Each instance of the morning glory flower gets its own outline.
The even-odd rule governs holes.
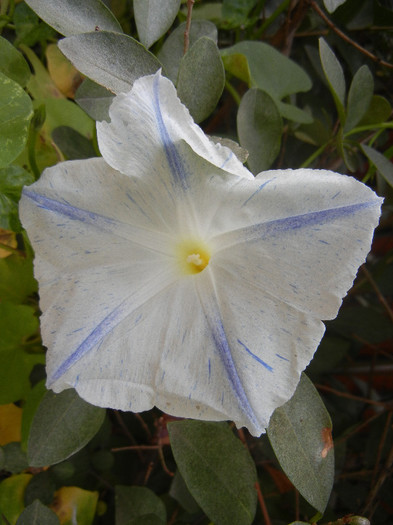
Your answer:
[[[43,343],[47,346],[47,386],[57,392],[73,387],[88,403],[139,413],[155,406],[172,415],[207,420],[231,420],[258,436],[264,431],[274,410],[292,396],[304,369],[312,357],[324,333],[324,321],[335,317],[345,294],[367,254],[380,213],[381,200],[370,189],[353,178],[322,170],[272,170],[253,177],[228,148],[213,144],[193,122],[170,81],[158,74],[138,79],[129,93],[117,95],[110,109],[110,122],[97,123],[98,142],[103,158],[64,162],[45,170],[39,181],[24,189],[20,207],[22,220],[35,250],[35,274],[39,283]]]

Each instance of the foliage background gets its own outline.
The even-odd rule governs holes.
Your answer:
[[[0,0],[0,402],[0,523],[104,525],[109,524],[272,524],[327,522],[383,525],[393,521],[392,350],[393,239],[392,234],[393,139],[392,122],[393,4],[388,0],[225,0],[221,2],[195,2],[189,52],[183,57],[182,47],[187,5],[176,0],[109,0],[105,2],[119,22],[98,1],[60,2]],[[94,119],[105,119],[112,94],[101,86],[84,80],[81,72],[115,92],[119,81],[129,85],[135,77],[155,71],[158,59],[177,86],[178,94],[207,134],[238,141],[249,152],[248,167],[255,173],[267,168],[308,166],[348,173],[372,186],[385,200],[384,212],[370,255],[336,320],[328,323],[326,334],[306,374],[290,405],[276,411],[267,435],[257,439],[223,424],[177,421],[155,410],[141,414],[107,411],[85,404],[71,390],[57,396],[45,390],[44,350],[40,342],[37,286],[32,275],[32,250],[18,220],[17,205],[22,186],[34,182],[44,168],[66,159],[87,158],[98,155]],[[123,35],[104,34],[82,10],[90,5],[111,30],[124,31],[150,48],[151,54]],[[59,50],[56,42],[69,32],[76,19],[91,26],[75,32],[93,31],[94,35],[69,41],[61,48],[80,70],[76,69]],[[313,384],[321,395],[333,422],[335,465],[334,469],[329,417]],[[108,61],[112,45],[119,51],[116,63]],[[106,77],[100,59],[115,68]]]

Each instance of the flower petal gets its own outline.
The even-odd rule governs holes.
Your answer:
[[[142,411],[156,406],[176,416],[191,417],[207,420],[235,419],[246,425],[249,420],[243,413],[237,401],[236,391],[227,373],[222,354],[218,351],[214,333],[199,299],[196,283],[204,279],[201,274],[202,279],[183,279],[167,287],[152,297],[139,304],[129,305],[129,313],[99,343],[95,344],[93,352],[88,352],[64,373],[63,381],[76,388],[81,397],[94,404],[123,410]]]
[[[180,158],[176,150],[176,144],[182,139],[200,156],[213,164],[227,171],[249,179],[253,178],[252,174],[246,169],[229,148],[213,143],[193,121],[187,109],[178,98],[173,84],[159,73],[136,80],[131,91],[117,96],[111,106],[110,113],[111,122],[97,122],[97,132],[100,151],[108,164],[125,174],[149,178],[151,174],[151,165],[157,163],[157,158],[165,156],[172,169],[176,169],[176,164]]]
[[[237,273],[237,268],[230,266],[234,271],[214,267],[211,271],[214,284],[216,308],[214,314],[215,323],[220,326],[221,339],[225,341],[225,353],[230,356],[232,374],[228,370],[226,375],[236,394],[236,402],[231,401],[231,406],[225,407],[238,427],[246,426],[253,435],[259,436],[267,427],[273,411],[291,398],[299,381],[300,375],[311,359],[323,335],[325,328],[321,321],[294,308],[272,297]],[[236,375],[236,381],[230,379],[232,375]]]
[[[47,170],[34,186],[25,188],[20,206],[21,220],[29,229],[29,236],[36,254],[35,275],[40,284],[41,325],[44,344],[48,347],[48,382],[61,381],[53,387],[58,391],[65,387],[62,377],[71,366],[94,348],[128,313],[131,305],[143,301],[159,292],[175,279],[172,250],[173,238],[165,232],[167,222],[173,221],[171,207],[155,210],[153,197],[148,198],[148,187],[140,181],[136,192],[132,179],[113,170],[101,159],[63,163]],[[150,228],[153,220],[157,221],[157,212],[164,217],[158,224],[163,226],[164,232]],[[145,205],[145,199],[153,206]]]
[[[237,221],[238,228],[218,236],[214,240],[218,254],[211,261],[220,272],[223,267],[234,276],[241,275],[244,280],[272,297],[319,319],[331,319],[336,316],[343,297],[351,286],[360,265],[364,262],[371,245],[373,231],[379,221],[381,200],[368,188],[351,177],[342,176],[332,172],[308,170],[271,171],[257,177],[258,188],[246,198],[246,193],[237,188],[237,199],[243,198],[247,208],[242,220]]]

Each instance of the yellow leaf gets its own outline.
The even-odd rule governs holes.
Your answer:
[[[9,523],[10,525],[14,525],[24,508],[24,496],[25,490],[33,475],[24,473],[22,474],[14,475],[3,480],[0,484],[0,505],[1,513],[8,521],[4,523]]]
[[[12,404],[0,405],[0,446],[3,446],[9,443],[14,442],[19,442],[21,439],[21,431],[22,409],[11,403]]]
[[[6,230],[0,228],[0,258],[5,258],[11,255],[13,251],[17,246],[16,234],[14,232]],[[12,249],[7,249],[6,246],[8,246]]]
[[[60,521],[60,525],[72,525],[76,523],[79,525],[92,525],[94,518],[99,494],[95,491],[89,491],[76,487],[61,487],[55,494],[54,501],[51,506],[52,510],[56,513]]]
[[[46,54],[48,71],[54,83],[61,92],[68,98],[74,98],[75,92],[82,80],[82,76],[66,57],[60,51],[56,44],[51,44],[47,46]]]

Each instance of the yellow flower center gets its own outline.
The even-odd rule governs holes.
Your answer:
[[[210,251],[207,245],[200,241],[187,240],[179,243],[176,247],[176,257],[183,275],[191,275],[198,274],[204,270],[208,264],[210,259]]]

